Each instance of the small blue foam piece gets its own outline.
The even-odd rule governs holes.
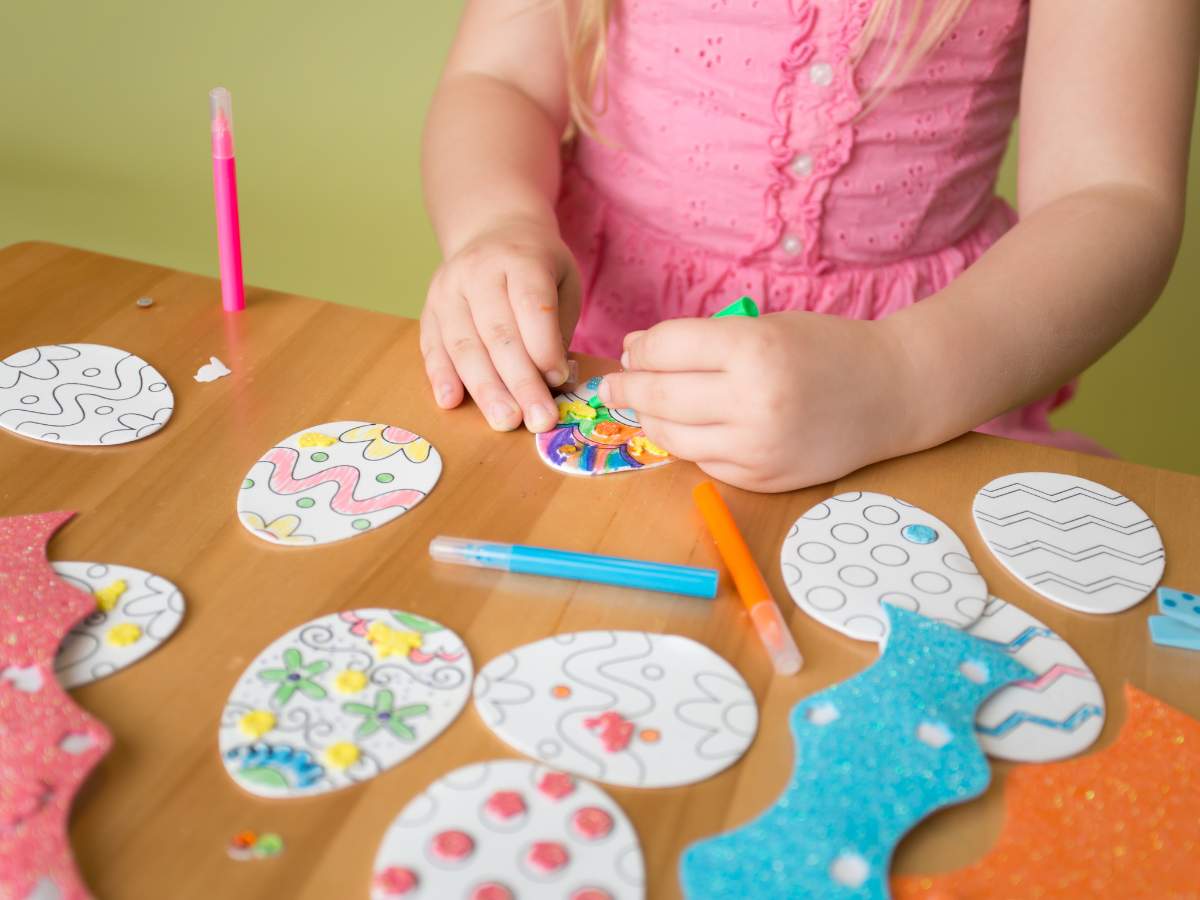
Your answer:
[[[1200,629],[1200,596],[1164,586],[1158,588],[1157,595],[1159,612],[1181,622],[1185,625],[1194,628]]]
[[[1150,616],[1148,620],[1150,633],[1153,642],[1158,645],[1196,651],[1200,651],[1200,628],[1194,628],[1182,623],[1178,619],[1165,616]]]
[[[992,693],[1011,682],[1035,677],[1032,672],[993,645],[923,616],[885,603],[891,627],[881,658],[863,673],[801,701],[791,712],[790,724],[796,750],[794,771],[784,792],[764,814],[741,828],[691,845],[681,858],[681,883],[688,899],[733,898],[740,900],[776,900],[780,898],[888,898],[888,868],[896,844],[917,822],[939,808],[980,795],[990,781],[990,770],[973,732],[976,710]]]

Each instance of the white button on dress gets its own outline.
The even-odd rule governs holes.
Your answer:
[[[790,170],[796,175],[800,177],[807,177],[811,175],[813,170],[813,159],[811,155],[807,154],[799,154],[794,156],[789,164]]]
[[[803,242],[797,235],[789,234],[783,237],[780,246],[784,253],[790,256],[794,256],[803,250]]]
[[[827,86],[832,83],[833,77],[833,68],[829,63],[819,62],[811,66],[809,72],[811,81],[814,85],[823,86]]]

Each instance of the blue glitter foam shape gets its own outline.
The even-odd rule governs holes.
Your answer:
[[[786,789],[765,813],[741,828],[691,845],[682,856],[680,871],[684,894],[694,900],[737,897],[741,900],[792,898],[888,898],[888,868],[895,846],[908,830],[939,808],[979,796],[990,782],[990,769],[973,733],[976,710],[992,693],[1009,683],[1035,675],[995,646],[923,616],[884,603],[892,627],[880,659],[861,674],[805,699],[792,710],[790,724],[796,750],[796,766]]]

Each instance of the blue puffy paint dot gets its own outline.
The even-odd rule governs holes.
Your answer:
[[[938,534],[936,530],[928,526],[919,524],[910,524],[903,529],[901,533],[903,538],[908,541],[915,544],[930,544],[934,542],[938,539]]]
[[[1164,606],[1171,607],[1177,606],[1176,600],[1167,598],[1163,598],[1162,602]]]
[[[593,376],[586,384],[587,389],[597,390],[603,379],[602,376]]]

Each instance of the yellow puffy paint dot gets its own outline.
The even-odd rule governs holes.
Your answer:
[[[418,632],[396,630],[383,623],[378,621],[371,624],[368,629],[368,639],[382,659],[393,655],[407,656],[411,650],[421,646],[422,638]]]
[[[359,747],[350,742],[341,742],[330,745],[324,752],[324,759],[331,766],[340,770],[345,769],[357,762],[360,757]]]
[[[349,694],[357,693],[365,688],[367,684],[367,677],[362,671],[346,670],[338,674],[335,679],[334,684],[335,689],[340,693]]]
[[[629,449],[632,454],[637,455],[649,455],[661,457],[669,456],[669,452],[655,444],[643,435],[636,435],[629,440]]]
[[[103,612],[111,612],[116,606],[120,597],[126,592],[128,585],[124,579],[119,579],[93,592],[99,610]]]
[[[587,403],[580,400],[571,401],[561,400],[558,403],[561,424],[567,422],[572,416],[577,419],[594,419],[596,416],[596,410]]]
[[[333,437],[317,432],[308,432],[301,435],[298,441],[300,448],[326,447],[337,443],[337,439]]]
[[[139,640],[142,634],[141,627],[131,623],[123,623],[113,627],[107,632],[106,639],[110,645],[121,647],[131,645]]]
[[[268,710],[254,710],[243,715],[239,721],[239,729],[243,734],[252,739],[259,739],[273,729],[276,724],[276,716]]]

